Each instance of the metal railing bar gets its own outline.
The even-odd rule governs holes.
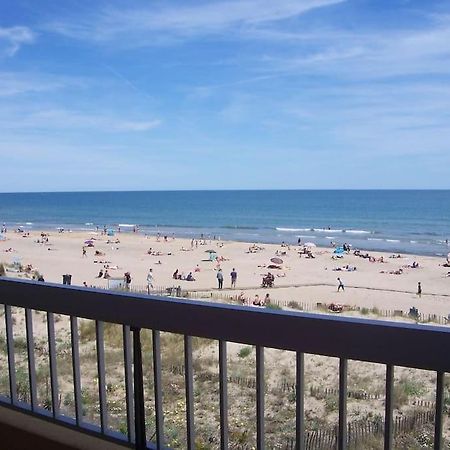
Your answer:
[[[5,305],[5,317],[6,339],[7,349],[8,365],[9,379],[10,401],[12,404],[16,404],[18,400],[17,395],[17,387],[15,365],[14,335],[13,334],[13,324],[11,310],[11,305]]]
[[[227,370],[227,341],[219,340],[219,374],[220,418],[220,450],[227,450],[229,445],[228,428],[228,386],[227,381],[228,377]]]
[[[105,366],[104,343],[104,323],[101,321],[96,321],[96,343],[97,357],[98,379],[99,398],[100,416],[100,421],[102,433],[106,433],[108,426],[108,412],[106,396]]]
[[[258,450],[264,450],[265,446],[265,441],[264,436],[265,432],[264,409],[265,379],[264,381],[264,347],[260,346],[256,346],[256,419],[257,431],[256,442]]]
[[[156,442],[158,450],[164,448],[164,421],[162,401],[162,393],[161,370],[161,361],[160,338],[160,331],[154,329],[152,333],[153,361],[154,377],[155,414],[156,422]]]
[[[79,347],[78,322],[77,317],[71,315],[70,319],[71,337],[72,365],[74,393],[75,413],[76,424],[79,426],[83,419],[83,410],[81,390],[81,379],[80,368]]]
[[[28,370],[29,374],[30,400],[32,410],[35,410],[37,403],[37,396],[36,373],[34,347],[33,324],[33,319],[32,310],[25,308],[25,319],[27,342]]]
[[[133,373],[134,389],[134,407],[135,429],[135,450],[145,450],[147,445],[146,438],[145,413],[144,393],[143,374],[142,359],[141,330],[138,328],[131,328],[133,336],[133,361],[134,369]]]
[[[265,310],[235,305],[215,304],[200,301],[114,292],[22,280],[0,279],[0,294],[12,305],[54,312],[113,323],[127,324],[134,327],[154,329],[181,334],[253,345],[320,355],[437,371],[450,372],[450,359],[446,357],[445,349],[450,347],[450,327],[412,324],[298,312]],[[258,330],[269,328],[275,332],[261,334]],[[252,326],[241,326],[243,322]],[[189,322],[183,319],[189,315]],[[368,345],[375,341],[378,345]],[[339,340],[335,339],[336,335],[340,336]],[[417,349],[411,353],[410,348]],[[362,345],[354,345],[355,341]]]
[[[58,385],[57,370],[56,347],[55,337],[54,316],[54,312],[47,312],[47,327],[48,337],[49,357],[50,373],[51,393],[52,413],[54,418],[56,418],[60,415],[59,400],[58,396],[59,390]]]
[[[126,403],[127,434],[129,442],[134,442],[135,438],[134,421],[133,392],[133,380],[132,363],[133,359],[131,341],[131,332],[129,326],[123,325],[123,338],[124,360],[125,391]]]
[[[338,436],[338,450],[345,450],[347,447],[347,384],[348,366],[348,362],[346,358],[341,358],[339,362],[339,413]]]
[[[436,380],[436,394],[435,417],[434,444],[434,450],[441,450],[443,443],[442,435],[443,427],[443,417],[444,395],[444,379],[445,373],[438,370]]]
[[[192,338],[189,336],[184,336],[184,354],[185,376],[186,409],[186,421],[187,443],[187,450],[195,450],[195,440],[194,417],[194,403],[193,380],[192,350]]]
[[[298,351],[296,354],[296,446],[296,450],[305,450],[305,430],[304,407],[304,354]]]
[[[385,402],[385,417],[384,440],[384,450],[391,450],[393,445],[393,400],[394,378],[394,366],[390,365],[386,365],[386,379]]]

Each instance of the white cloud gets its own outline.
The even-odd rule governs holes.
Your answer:
[[[1,122],[1,126],[9,129],[13,129],[17,127],[30,130],[35,129],[44,129],[48,130],[59,129],[69,130],[86,129],[92,129],[105,132],[145,132],[159,127],[162,123],[160,119],[144,120],[137,120],[98,113],[76,111],[65,109],[42,109],[31,112],[23,109],[16,110],[17,117],[14,116],[14,110],[9,109],[9,113],[5,110],[0,112]],[[16,119],[20,116],[20,121]]]
[[[36,35],[32,30],[27,27],[21,26],[16,26],[14,27],[0,27],[0,54],[4,53],[3,54],[7,56],[12,56],[19,50],[22,45],[26,44],[30,44],[35,41]]]
[[[413,28],[393,31],[373,32],[360,31],[350,32],[346,30],[323,30],[319,35],[315,32],[310,36],[307,50],[298,51],[286,46],[287,53],[281,53],[277,52],[274,56],[268,55],[261,59],[259,68],[265,73],[310,73],[349,79],[361,79],[384,78],[395,76],[430,74],[450,74],[450,21],[435,21],[428,26],[418,29]],[[285,39],[292,42],[295,38],[295,33],[272,32],[269,36],[273,35],[278,39]],[[307,39],[304,33],[300,33],[298,39]]]
[[[63,89],[67,87],[82,87],[86,85],[86,80],[79,77],[51,75],[52,74],[18,72],[0,72],[0,97],[8,97],[23,94],[35,93],[53,91]]]
[[[147,34],[147,39],[133,42],[138,45],[162,42],[167,42],[167,39],[218,33],[233,29],[238,30],[242,27],[248,27],[275,22],[295,17],[315,9],[343,2],[347,0],[285,0],[278,2],[271,0],[228,0],[216,2],[207,2],[193,6],[181,6],[165,8],[150,7],[124,10],[113,9],[105,10],[86,18],[75,21],[57,21],[47,24],[46,28],[50,30],[72,38],[102,41],[124,38],[128,43],[133,36]],[[165,37],[157,33],[165,33]]]

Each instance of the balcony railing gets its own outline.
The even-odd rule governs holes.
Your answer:
[[[7,366],[9,395],[0,398],[0,405],[24,412],[137,449],[167,448],[164,441],[164,421],[160,333],[169,332],[184,335],[184,364],[186,449],[195,449],[194,387],[192,337],[217,340],[219,351],[218,361],[220,442],[216,445],[222,449],[229,448],[228,402],[227,343],[233,342],[255,346],[256,354],[255,388],[256,392],[256,449],[265,449],[265,385],[264,348],[294,351],[296,355],[295,408],[295,437],[290,448],[305,449],[309,446],[305,430],[304,400],[305,396],[304,354],[314,354],[339,358],[338,428],[335,441],[330,443],[330,448],[346,449],[349,445],[347,415],[347,377],[349,360],[366,361],[385,365],[385,418],[381,425],[385,449],[393,449],[393,391],[395,366],[436,371],[436,389],[434,419],[434,449],[442,448],[443,436],[444,376],[450,369],[450,330],[445,327],[399,323],[315,314],[272,310],[154,296],[119,293],[27,281],[20,281],[1,278],[0,283],[0,304],[4,305]],[[105,323],[122,325],[123,363],[125,384],[126,428],[124,434],[109,429],[108,395],[105,374]],[[79,318],[95,320],[96,369],[98,376],[99,426],[87,423],[83,417],[79,332]],[[74,418],[61,413],[55,330],[55,313],[70,317],[70,344],[74,407]],[[33,311],[47,312],[46,326],[51,406],[44,408],[38,403],[35,352],[35,334],[33,330]],[[25,310],[26,347],[28,374],[29,401],[24,402],[18,395],[13,312],[14,306]],[[151,329],[155,427],[154,443],[146,433],[146,412],[141,331]]]

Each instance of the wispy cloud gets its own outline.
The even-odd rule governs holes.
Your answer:
[[[133,36],[147,34],[147,39],[135,41],[135,45],[149,44],[173,39],[191,37],[224,32],[231,29],[238,30],[242,27],[249,27],[267,24],[295,17],[315,9],[343,2],[347,0],[285,0],[281,2],[276,2],[272,0],[230,0],[211,3],[205,2],[188,6],[182,5],[163,8],[155,6],[143,8],[115,9],[110,8],[91,15],[75,22],[67,20],[54,21],[45,25],[48,30],[73,38],[100,41],[109,41],[125,37],[129,38]],[[154,32],[166,34],[162,36],[153,34]]]
[[[23,26],[16,26],[12,27],[0,27],[0,55],[12,56],[19,50],[22,45],[26,44],[30,44],[35,41],[36,35],[30,28]]]
[[[384,78],[396,76],[428,74],[450,74],[450,21],[441,19],[434,21],[425,28],[414,28],[390,31],[378,32],[338,30],[323,30],[322,33],[309,36],[310,47],[299,52],[291,48],[284,54],[265,55],[261,60],[259,67],[263,72],[292,73],[311,73],[350,79],[361,78]],[[293,41],[296,33],[271,32],[279,39],[284,38],[288,41]],[[301,32],[298,39],[306,39],[305,35]]]
[[[10,97],[23,94],[38,93],[60,90],[69,87],[76,87],[81,88],[85,86],[87,82],[84,78],[67,75],[58,75],[42,73],[22,72],[16,72],[9,71],[5,72],[0,72],[0,97]]]
[[[41,129],[50,130],[61,129],[68,130],[91,129],[104,132],[144,132],[152,130],[159,127],[162,123],[161,119],[141,120],[133,120],[128,117],[115,116],[93,112],[88,112],[76,111],[65,109],[41,109],[34,111],[28,111],[21,109],[10,110],[9,115],[6,110],[0,111],[0,116],[3,116],[0,128],[5,127],[8,129],[13,129],[17,127],[23,129]],[[16,120],[16,115],[20,116],[20,120]]]

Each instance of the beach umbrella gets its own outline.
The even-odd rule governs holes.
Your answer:
[[[337,247],[334,251],[335,254],[340,254],[344,253],[344,251],[343,247]]]
[[[280,258],[274,257],[270,259],[271,262],[278,265],[281,264],[283,264],[283,260]]]
[[[93,244],[94,243],[92,239],[88,240],[87,240],[83,243],[88,244]]]
[[[308,242],[304,244],[304,247],[316,247],[316,244],[315,244],[311,242]]]
[[[210,250],[207,250],[204,252],[209,253],[216,253],[216,251],[212,249],[208,249]]]

